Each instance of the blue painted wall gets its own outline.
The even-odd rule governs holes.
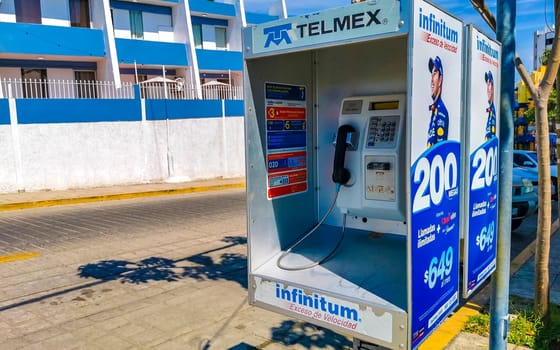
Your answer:
[[[223,19],[220,19],[212,18],[195,16],[191,16],[191,20],[192,24],[210,25],[215,26],[222,26],[227,27],[228,25],[228,21]]]
[[[28,124],[63,123],[130,121],[141,121],[141,107],[139,99],[120,99],[116,100],[104,99],[16,99],[16,105],[19,124]],[[146,100],[146,120],[184,119],[197,118],[222,118],[222,106],[220,100]],[[231,100],[225,100],[225,116],[244,116],[243,101]],[[8,101],[7,99],[0,99],[0,124],[10,124]]]
[[[8,99],[0,99],[0,125],[5,125],[10,124],[9,110]]]
[[[235,9],[234,5],[209,1],[207,0],[188,0],[189,2],[190,10],[195,12],[199,12],[211,14],[216,14],[226,16],[235,17],[236,15]]]
[[[226,100],[225,103],[225,108],[226,116],[244,116],[245,111],[244,110],[244,105],[243,101],[239,100]]]
[[[246,13],[246,20],[248,24],[259,24],[279,19],[279,17],[277,16],[271,16],[266,14],[254,13]]]
[[[59,123],[86,122],[132,121],[141,121],[141,111],[140,102],[135,99],[121,99],[117,100],[103,99],[17,99],[16,104],[19,124],[26,124]]]
[[[198,49],[196,51],[199,64],[199,69],[210,70],[226,70],[230,69],[232,70],[239,71],[243,70],[243,58],[241,52],[233,51],[210,50]]]
[[[136,60],[137,64],[169,65],[182,66],[187,66],[188,63],[185,44],[179,43],[171,43],[117,38],[115,39],[118,55],[119,63],[133,64]]]
[[[0,67],[14,67],[18,68],[22,67],[45,68],[64,68],[86,70],[97,70],[97,62],[66,61],[38,60],[0,59]]]
[[[103,33],[100,29],[54,26],[38,24],[16,23],[0,22],[0,52],[4,53],[21,54],[53,55],[105,57]]]
[[[127,2],[111,0],[110,3],[111,8],[129,10],[135,10],[143,12],[153,13],[157,14],[172,15],[172,11],[171,7],[153,5],[147,4]]]
[[[222,117],[221,100],[146,100],[146,116],[147,120],[181,119],[197,118],[218,118]],[[243,101],[225,101],[225,116],[244,116]]]
[[[183,119],[194,118],[210,118],[221,117],[222,114],[220,101],[208,100],[146,100],[146,116],[147,120]]]

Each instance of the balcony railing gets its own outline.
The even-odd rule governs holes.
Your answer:
[[[49,80],[28,79],[0,78],[0,98],[33,99],[131,99],[135,98],[134,83],[123,82],[120,88],[116,87],[114,82],[108,81]],[[187,85],[179,81],[170,81],[166,82],[148,82],[139,84],[141,97],[145,99],[161,99],[190,100],[199,99],[196,87]],[[202,99],[209,100],[219,99],[243,100],[243,90],[241,86],[232,86],[225,84],[217,83],[217,84],[202,85],[200,93]]]

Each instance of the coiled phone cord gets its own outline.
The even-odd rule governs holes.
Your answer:
[[[334,197],[326,213],[317,224],[284,252],[280,256],[277,260],[276,265],[281,269],[289,271],[296,271],[308,269],[317,266],[331,258],[338,249],[342,242],[345,235],[346,215],[344,213],[343,219],[343,223],[341,235],[336,245],[332,251],[325,257],[317,261],[307,265],[299,266],[290,266],[282,265],[282,261],[285,257],[291,253],[293,249],[303,242],[303,241],[320,227],[329,215],[333,209],[337,200],[340,189],[340,184],[336,183],[336,192]]]

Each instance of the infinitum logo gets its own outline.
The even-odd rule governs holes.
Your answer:
[[[458,43],[459,35],[458,31],[451,27],[449,25],[443,18],[439,18],[433,13],[424,14],[422,8],[419,8],[419,14],[418,23],[420,28],[428,32],[430,32],[439,37],[454,43],[456,44]]]
[[[267,38],[264,47],[267,48],[270,46],[270,43],[274,43],[278,46],[283,40],[287,44],[291,44],[292,42],[289,35],[289,32],[292,28],[292,23],[285,24],[266,28],[265,27],[263,31]]]
[[[477,36],[476,40],[477,44],[477,50],[488,55],[489,56],[495,59],[498,59],[499,55],[499,54],[498,50],[493,48],[490,43],[491,42],[487,42],[484,38],[481,39]]]
[[[356,309],[339,304],[315,293],[311,295],[307,294],[302,290],[298,288],[283,288],[276,282],[275,291],[275,298],[286,301],[291,303],[289,309],[294,312],[316,319],[317,319],[349,329],[356,329],[358,322],[362,322],[359,318],[359,313]]]

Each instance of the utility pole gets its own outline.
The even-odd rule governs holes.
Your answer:
[[[514,33],[515,27],[516,5],[515,0],[497,1],[497,40],[502,43],[501,78],[500,105],[500,168],[498,225],[499,229],[497,248],[497,258],[496,269],[491,281],[492,289],[490,307],[490,337],[489,342],[490,350],[505,350],[507,346],[507,336],[509,328],[509,285],[510,263],[511,231],[511,214],[513,142],[513,116],[515,76],[515,42]]]

